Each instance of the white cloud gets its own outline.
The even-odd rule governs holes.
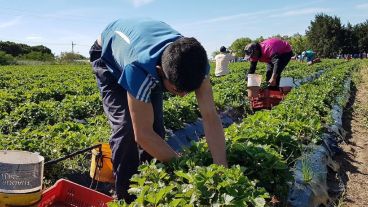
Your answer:
[[[131,0],[135,8],[136,7],[140,7],[144,5],[148,4],[154,1],[155,0]]]
[[[107,19],[103,16],[97,19],[91,19],[91,15],[93,15],[97,12],[99,12],[99,10],[95,8],[77,8],[73,9],[61,10],[57,11],[49,12],[41,14],[35,14],[35,16],[40,17],[45,19],[49,19],[52,21],[58,20],[59,21],[72,21],[96,23],[96,22],[101,23],[109,23],[107,22],[111,20],[105,20],[103,19]]]
[[[368,3],[364,3],[366,4],[359,4],[355,6],[355,8],[360,9],[368,9]]]
[[[184,27],[188,26],[201,25],[215,23],[226,21],[242,20],[247,19],[248,21],[251,20],[256,19],[262,16],[264,16],[270,13],[272,13],[276,11],[278,11],[278,9],[276,10],[267,10],[258,12],[248,13],[243,13],[232,15],[216,17],[217,18],[208,19],[194,22],[183,24],[182,24],[178,27]]]
[[[0,22],[0,28],[4,28],[11,27],[15,25],[19,24],[22,18],[22,16],[18,16],[13,19],[9,21],[4,22]]]
[[[236,14],[234,15],[222,16],[210,19],[209,19],[198,21],[188,23],[180,24],[179,27],[184,27],[189,26],[202,25],[220,22],[223,21],[233,21],[237,20],[244,21],[245,18],[248,21],[255,21],[263,18],[267,16],[270,17],[294,16],[313,14],[323,12],[330,12],[331,10],[332,9],[324,8],[299,8],[295,7],[291,10],[290,6],[289,8],[274,9],[259,11],[260,12],[242,13]]]
[[[302,8],[304,9],[292,10],[286,11],[280,14],[271,15],[270,17],[284,17],[305,15],[320,13],[329,12],[331,11],[331,9],[325,8]]]
[[[28,40],[39,40],[44,39],[40,36],[36,35],[30,35],[25,38]]]

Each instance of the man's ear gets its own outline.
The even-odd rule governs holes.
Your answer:
[[[165,76],[165,75],[161,66],[159,65],[157,65],[156,68],[157,74],[158,72],[159,77],[164,78]]]

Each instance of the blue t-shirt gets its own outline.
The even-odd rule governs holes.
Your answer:
[[[308,61],[311,60],[313,60],[315,55],[315,54],[312,50],[309,50],[305,51],[305,57],[307,57]]]
[[[150,97],[151,91],[156,85],[160,83],[156,68],[157,65],[165,48],[170,44],[183,36],[165,23],[145,18],[140,19],[120,19],[109,24],[101,34],[102,42],[102,53],[101,57],[107,66],[109,70],[115,77],[120,85],[138,100],[145,102],[150,102]]]

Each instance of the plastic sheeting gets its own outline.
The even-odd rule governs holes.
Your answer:
[[[345,81],[343,93],[335,99],[337,104],[332,107],[331,115],[333,120],[333,124],[327,128],[329,133],[322,134],[322,145],[318,146],[314,146],[312,151],[306,154],[301,158],[298,159],[295,165],[294,177],[295,179],[288,196],[288,205],[294,207],[317,207],[321,205],[326,205],[330,199],[327,190],[327,167],[336,172],[339,168],[339,164],[333,161],[332,157],[342,151],[338,146],[338,142],[345,137],[347,133],[342,126],[343,108],[348,103],[350,96],[350,92],[351,78]],[[312,175],[312,179],[307,182],[305,180],[306,174]],[[307,171],[306,168],[310,168]],[[336,190],[341,190],[341,188]]]
[[[203,137],[204,135],[204,130],[203,126],[202,119],[199,118],[198,120],[193,123],[189,124],[185,124],[187,125],[182,129],[178,130],[174,132],[168,132],[169,138],[167,142],[173,149],[177,151],[181,151],[184,147],[186,147],[190,146],[193,141],[195,142],[199,140],[199,138]],[[220,114],[220,118],[222,122],[223,127],[227,127],[233,123],[234,123],[234,120],[225,112],[221,113]]]
[[[294,178],[295,178],[294,185],[292,189],[289,194],[288,205],[292,206],[305,207],[313,207],[318,206],[321,204],[327,204],[329,198],[327,190],[327,165],[329,153],[323,146],[317,146],[312,152],[305,155],[305,158],[300,159],[296,162]],[[310,175],[311,179],[307,179]]]
[[[332,108],[332,117],[334,121],[334,122],[331,126],[327,127],[327,128],[330,133],[334,133],[337,137],[338,141],[342,140],[346,137],[347,133],[343,128],[342,118],[343,116],[343,108],[348,102],[350,98],[350,92],[351,78],[350,78],[345,81],[343,94],[342,94],[336,98],[336,104]]]
[[[300,79],[294,80],[294,83],[296,87],[298,87],[307,82],[310,82],[318,78],[323,74],[325,70],[321,70],[315,73],[310,76],[306,77],[302,79]]]
[[[322,134],[323,145],[329,152],[332,157],[342,152],[341,148],[338,146],[338,142],[335,136],[332,135],[327,133],[323,133],[325,134]]]

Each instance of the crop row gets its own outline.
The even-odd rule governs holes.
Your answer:
[[[0,149],[16,149],[40,152],[47,160],[57,158],[82,148],[87,147],[98,141],[107,141],[109,134],[109,127],[103,114],[98,92],[94,78],[89,66],[42,66],[38,68],[22,66],[23,67],[0,67]],[[298,140],[302,139],[318,141],[318,133],[324,122],[328,120],[328,107],[324,110],[320,109],[316,115],[326,115],[322,122],[302,120],[293,121],[298,113],[301,118],[310,112],[303,112],[304,107],[296,109],[291,108],[300,103],[305,103],[304,99],[297,102],[293,99],[287,98],[285,102],[270,112],[258,112],[245,118],[242,124],[231,126],[226,132],[228,137],[238,137],[231,140],[241,140],[240,143],[228,143],[229,160],[232,165],[242,165],[240,169],[232,169],[235,174],[240,170],[246,172],[239,182],[246,182],[259,193],[261,198],[267,198],[269,194],[262,187],[271,186],[266,190],[272,194],[278,191],[282,194],[287,188],[286,181],[290,179],[289,174],[288,161],[297,156],[300,152]],[[230,65],[231,74],[220,78],[211,77],[216,105],[220,111],[229,107],[249,111],[249,106],[246,97],[245,71],[250,65],[246,63],[235,63]],[[197,119],[199,115],[196,102],[193,94],[183,98],[173,97],[167,94],[164,104],[165,126],[174,130],[182,127],[184,123],[189,123]],[[340,61],[326,61],[322,64],[308,66],[295,62],[290,63],[284,74],[297,78],[304,78],[322,69],[343,68],[348,66]],[[175,169],[194,169],[183,166],[183,163],[193,163],[190,165],[208,166],[211,162],[204,143],[198,143],[192,146],[194,152],[204,153],[187,153],[192,158],[185,161],[178,161],[180,167],[171,167]],[[65,174],[86,171],[88,163],[84,157],[79,158],[56,166],[48,172],[47,176],[60,175],[60,168]],[[267,163],[272,166],[273,175],[267,175],[268,171],[259,174],[276,180],[261,180],[251,175],[263,172],[258,169]],[[303,92],[299,95],[292,95],[304,87],[293,91],[289,96],[304,97]],[[237,158],[235,154],[247,154],[247,158]],[[264,65],[260,65],[259,73],[264,74],[265,69]],[[287,116],[281,111],[295,110]],[[328,98],[324,98],[322,102],[328,102]],[[226,173],[228,169],[218,169]],[[321,102],[312,102],[317,106]],[[262,203],[262,199],[253,201]],[[202,160],[202,164],[195,161]],[[282,113],[286,117],[280,117]],[[158,168],[155,164],[152,168]]]
[[[241,206],[271,206],[271,196],[274,203],[277,200],[284,202],[288,189],[288,185],[292,180],[290,168],[294,162],[295,158],[300,156],[303,152],[305,145],[312,142],[318,142],[324,126],[331,122],[331,108],[335,96],[341,93],[344,81],[358,65],[354,63],[345,63],[329,69],[327,67],[325,73],[319,78],[298,88],[293,90],[284,102],[270,111],[261,111],[247,117],[239,124],[235,124],[226,129],[228,161],[231,167],[227,169],[211,165],[211,157],[207,146],[204,141],[196,143],[184,151],[183,156],[167,165],[153,162],[142,166],[140,173],[133,177],[134,183],[129,192],[137,196],[137,200],[131,205],[154,206],[203,206],[218,205]],[[122,203],[117,205],[125,206],[128,204]]]

